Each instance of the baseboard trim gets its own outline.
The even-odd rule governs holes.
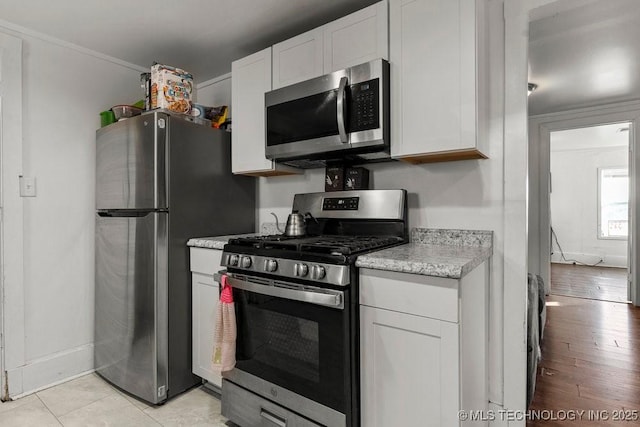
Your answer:
[[[566,259],[579,261],[581,263],[593,265],[602,259],[605,260],[597,265],[601,267],[612,267],[627,268],[627,256],[611,256],[607,255],[602,257],[598,255],[579,253],[564,253]],[[561,253],[554,253],[551,257],[551,263],[568,264],[573,264],[573,261],[565,261],[561,259]]]
[[[94,344],[89,344],[28,362],[23,366],[8,371],[9,379],[9,398],[14,399],[28,395],[33,393],[82,376],[94,371]],[[12,380],[16,380],[20,381],[21,378],[21,384],[12,384]]]

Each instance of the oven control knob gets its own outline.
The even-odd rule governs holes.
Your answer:
[[[228,265],[231,266],[237,266],[239,262],[239,256],[234,254],[233,255],[229,255],[228,260]]]
[[[315,265],[311,267],[311,279],[316,280],[320,280],[324,278],[326,274],[325,268],[323,266],[319,265]]]
[[[302,263],[296,263],[294,266],[294,275],[298,277],[305,277],[308,273],[309,270],[307,265]]]
[[[252,261],[250,257],[248,256],[243,256],[241,259],[241,267],[244,268],[250,268],[252,264]]]
[[[264,265],[264,270],[268,272],[273,272],[277,270],[278,266],[277,261],[272,259],[267,259],[269,260],[265,260]]]

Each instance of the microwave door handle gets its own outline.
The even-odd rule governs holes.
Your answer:
[[[348,137],[346,132],[345,121],[345,108],[346,88],[348,80],[346,76],[342,76],[340,80],[339,85],[337,96],[337,121],[340,140],[343,144],[348,142]]]

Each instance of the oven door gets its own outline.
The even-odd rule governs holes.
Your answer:
[[[233,381],[241,378],[236,371],[247,373],[277,387],[263,391],[255,390],[248,384],[239,384],[304,415],[304,404],[309,400],[340,413],[341,418],[350,411],[351,399],[351,377],[350,344],[352,339],[349,325],[350,311],[349,291],[318,288],[300,284],[232,273],[227,273],[229,283],[233,288],[237,324],[236,367],[227,378]],[[302,398],[297,406],[292,400],[289,392]],[[281,397],[276,391],[279,388],[284,389]],[[280,397],[289,401],[283,402]]]

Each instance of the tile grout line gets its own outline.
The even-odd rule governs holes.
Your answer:
[[[55,415],[51,409],[46,405],[39,395],[38,397],[52,414],[57,419],[59,419],[59,417],[63,417],[76,411],[80,409],[82,409],[97,402],[109,397],[110,396],[105,396],[101,398],[91,401],[85,405],[84,405],[80,407],[64,413],[65,414],[60,414],[59,416]]]
[[[48,412],[55,418],[59,425],[63,426],[62,422],[59,419],[51,410],[46,403],[42,400],[38,394],[38,392],[37,392],[35,393],[34,393],[36,397],[43,405]]]
[[[159,426],[163,426],[159,421],[154,418],[149,414],[146,411],[147,408],[143,409],[139,407],[127,398],[127,396],[120,392],[120,393],[130,405],[140,412],[145,416],[155,423]]]

